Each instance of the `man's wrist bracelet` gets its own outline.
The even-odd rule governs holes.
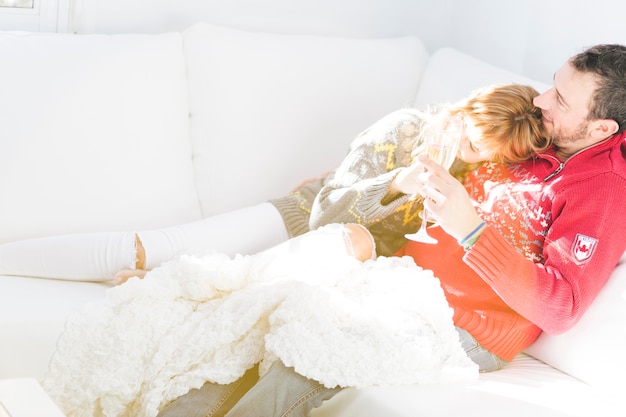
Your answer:
[[[486,224],[483,220],[479,225],[464,238],[458,241],[459,244],[464,247],[465,250],[469,250],[476,242],[482,232],[482,230]]]

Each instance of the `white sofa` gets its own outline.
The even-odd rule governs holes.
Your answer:
[[[530,83],[540,90],[549,87],[494,67],[447,47],[429,54],[418,38],[355,39],[258,33],[199,24],[183,32],[147,35],[92,35],[0,33],[1,77],[0,111],[0,243],[41,236],[80,232],[148,229],[172,225],[252,205],[283,195],[300,181],[327,171],[340,161],[355,135],[385,114],[403,106],[419,106],[456,99],[485,84],[512,81]],[[620,396],[626,364],[622,351],[626,341],[626,265],[620,264],[603,292],[579,325],[562,336],[543,336],[503,371],[481,375],[476,383],[440,386],[378,387],[345,390],[315,412],[315,417],[424,416],[625,416],[626,410]],[[83,304],[101,299],[112,283],[46,279],[0,275],[0,378],[42,377],[67,316]]]

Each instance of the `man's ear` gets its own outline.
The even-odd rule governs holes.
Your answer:
[[[615,120],[609,119],[600,119],[592,122],[591,134],[598,140],[605,139],[617,132],[619,128],[619,124]]]

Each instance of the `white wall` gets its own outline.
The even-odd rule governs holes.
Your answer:
[[[415,35],[421,38],[431,52],[444,45],[450,45],[494,64],[549,84],[553,73],[569,56],[587,46],[600,42],[626,43],[626,26],[623,22],[626,15],[626,0],[353,0],[90,0],[73,0],[75,13],[71,20],[74,30],[81,33],[158,32],[183,29],[199,20],[242,28],[280,32],[321,34],[357,37]]]
[[[553,74],[567,58],[586,47],[599,43],[619,43],[626,44],[626,1],[619,0],[452,0],[455,4],[455,31],[450,43],[459,49],[486,60],[543,82],[551,82]]]
[[[412,32],[415,17],[427,12],[432,8],[442,9],[438,4],[448,4],[449,0],[267,0],[75,0],[77,4],[76,29],[81,32],[148,32],[177,30],[199,20],[238,27],[283,32],[295,32],[349,36],[390,36]]]

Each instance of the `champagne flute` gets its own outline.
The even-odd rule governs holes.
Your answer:
[[[424,127],[422,134],[428,157],[442,166],[446,169],[449,169],[455,158],[457,153],[462,132],[462,119],[456,115],[446,120],[443,126],[431,123]],[[427,210],[423,207],[421,224],[418,231],[414,233],[405,235],[406,238],[412,240],[424,243],[434,244],[438,242],[435,238],[429,235],[427,229],[428,215]]]

